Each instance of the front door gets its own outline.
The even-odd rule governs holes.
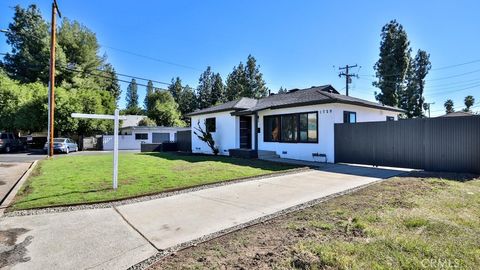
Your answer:
[[[245,149],[251,149],[252,147],[252,128],[251,117],[249,116],[240,116],[240,148]]]

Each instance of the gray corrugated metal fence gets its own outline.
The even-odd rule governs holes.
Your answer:
[[[178,148],[179,151],[187,152],[191,152],[191,131],[189,130],[185,131],[178,131],[176,137]]]
[[[351,124],[335,124],[335,161],[340,162],[423,169],[433,171],[446,171],[480,173],[480,116],[468,116],[466,117],[450,117],[379,122],[370,122]]]

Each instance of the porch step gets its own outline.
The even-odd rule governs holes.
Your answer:
[[[258,151],[258,158],[261,159],[262,159],[279,158],[281,157],[274,151],[260,150],[258,150]]]

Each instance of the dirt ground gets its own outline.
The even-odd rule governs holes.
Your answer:
[[[450,196],[459,196],[457,208],[465,209],[465,205],[475,203],[470,207],[478,207],[480,203],[480,180],[470,175],[418,173],[413,173],[407,176],[394,178],[345,196],[338,197],[324,203],[238,231],[178,252],[165,258],[153,265],[151,269],[341,269],[349,268],[364,269],[375,267],[388,269],[392,268],[419,267],[429,263],[426,268],[436,269],[436,262],[444,258],[461,266],[475,265],[478,261],[475,254],[460,255],[463,249],[478,249],[480,232],[478,220],[468,220],[471,214],[476,212],[464,212],[460,223],[456,208],[448,213],[436,210],[442,203],[449,204],[453,198],[444,199]],[[468,244],[462,247],[442,246],[442,242],[449,241],[448,232],[452,231],[452,222],[457,222],[462,232],[467,230],[471,233],[463,239],[455,238],[452,242],[461,241]],[[473,194],[472,201],[461,201],[464,192]],[[440,223],[441,218],[448,218],[448,222]]]

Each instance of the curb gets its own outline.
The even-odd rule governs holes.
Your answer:
[[[7,195],[0,206],[0,217],[2,217],[3,216],[5,211],[13,200],[15,196],[26,181],[35,167],[37,166],[38,160],[35,160],[23,174],[19,179],[13,186],[7,194]]]

